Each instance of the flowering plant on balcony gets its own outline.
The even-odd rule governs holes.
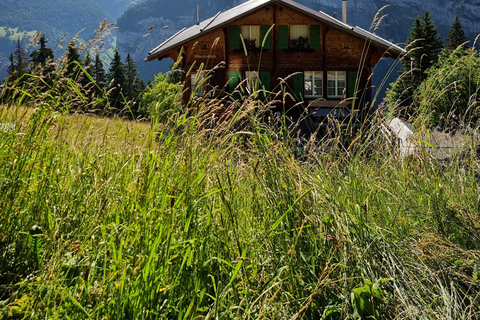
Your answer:
[[[256,49],[256,39],[244,39],[244,42],[247,50],[251,50]]]
[[[306,38],[301,36],[297,39],[291,39],[290,42],[290,48],[297,49],[301,49],[306,48],[306,46],[308,42],[308,38]]]

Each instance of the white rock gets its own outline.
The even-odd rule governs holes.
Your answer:
[[[412,140],[415,130],[411,124],[405,122],[398,118],[393,118],[388,125],[391,131],[398,137],[400,143],[399,148],[400,146],[400,153],[402,157],[408,155],[413,154],[415,150],[415,146]]]

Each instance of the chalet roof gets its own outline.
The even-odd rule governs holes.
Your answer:
[[[263,7],[272,3],[279,3],[322,21],[325,23],[366,40],[370,40],[375,44],[397,55],[404,54],[405,50],[394,44],[378,36],[359,27],[354,27],[344,23],[333,17],[323,12],[314,10],[305,6],[290,0],[250,0],[224,12],[220,12],[208,19],[190,27],[181,30],[150,51],[145,60],[150,61],[159,58],[168,51],[174,48],[184,44],[194,39],[204,33],[220,27],[251,13]]]

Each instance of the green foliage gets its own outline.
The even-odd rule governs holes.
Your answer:
[[[427,73],[428,77],[415,93],[415,101],[420,106],[418,123],[426,124],[428,126],[438,125],[442,127],[456,128],[461,124],[455,120],[457,116],[464,123],[476,126],[479,119],[478,104],[480,100],[478,93],[480,86],[480,57],[478,51],[472,49],[466,50],[460,48],[453,52],[445,50],[442,54],[438,64],[435,68],[431,68]]]
[[[54,58],[54,54],[52,49],[47,47],[46,45],[47,41],[45,36],[42,32],[38,41],[39,45],[39,48],[33,51],[30,55],[30,59],[31,67],[41,66],[45,66],[46,63]]]
[[[65,76],[74,80],[77,80],[80,75],[79,64],[81,64],[80,54],[78,50],[77,46],[75,43],[76,39],[72,39],[69,43],[67,47],[67,49],[64,55],[65,71]]]
[[[263,113],[268,106],[257,100],[215,101],[192,97],[191,109],[171,112],[156,125],[75,115],[65,116],[54,112],[46,102],[33,113],[30,109],[1,107],[1,121],[16,123],[16,132],[0,134],[0,287],[9,294],[0,296],[0,314],[12,314],[48,319],[136,319],[353,319],[443,318],[446,313],[450,319],[474,319],[478,316],[480,289],[478,274],[480,242],[479,222],[480,210],[475,172],[475,158],[454,159],[441,164],[422,152],[402,160],[380,138],[374,126],[344,149],[339,138],[309,142],[308,151],[299,155],[292,150],[299,142],[283,123],[266,125]],[[26,240],[25,231],[38,222],[43,231],[43,263],[37,270],[31,262],[32,245]],[[168,84],[160,74],[151,90],[161,90]],[[214,127],[205,125],[222,115]],[[369,282],[365,279],[392,279]]]
[[[43,232],[41,227],[37,225],[34,225],[30,230],[28,238],[28,241],[29,247],[34,258],[35,264],[38,271],[42,266],[43,259],[42,257],[44,250],[43,246],[44,246]]]
[[[355,316],[359,319],[382,319],[381,314],[382,305],[384,302],[384,294],[381,288],[381,284],[393,279],[383,279],[379,280],[374,283],[366,279],[363,287],[356,288],[352,290],[351,297],[351,303],[354,309]]]
[[[125,75],[126,73],[125,83],[123,87],[123,92],[128,104],[130,105],[131,111],[133,113],[136,115],[144,115],[139,108],[139,101],[142,94],[146,87],[142,79],[139,78],[139,74],[136,63],[133,59],[129,53],[128,53],[124,63],[125,67]]]
[[[138,102],[145,86],[138,76],[135,63],[128,55],[126,62],[126,70],[118,52],[110,68],[108,87],[107,78],[99,52],[96,56],[94,64],[90,55],[90,50],[98,50],[97,44],[102,42],[101,36],[104,32],[108,32],[109,25],[104,24],[95,39],[88,43],[77,45],[78,37],[73,38],[69,43],[60,63],[51,59],[51,50],[46,47],[46,40],[43,34],[36,35],[40,43],[40,49],[32,54],[33,63],[29,73],[17,78],[18,72],[14,70],[18,62],[15,59],[15,54],[11,54],[11,59],[13,74],[7,78],[0,94],[0,101],[7,104],[31,102],[38,105],[49,104],[52,108],[66,112],[90,112],[106,114],[121,114],[128,117],[134,118],[139,115]],[[80,57],[87,51],[84,62]]]
[[[141,113],[146,114],[154,122],[156,122],[167,119],[171,113],[177,111],[180,106],[181,100],[181,95],[182,87],[179,83],[170,81],[168,75],[166,76],[160,73],[155,77],[155,81],[145,91],[141,100]]]
[[[407,54],[402,62],[403,68],[399,71],[400,75],[396,82],[391,84],[391,88],[387,92],[387,104],[394,107],[394,115],[406,120],[411,120],[411,117],[415,115],[418,108],[413,98],[414,93],[422,82],[427,76],[427,70],[436,64],[438,60],[438,56],[443,47],[442,41],[428,11],[425,12],[421,19],[417,17],[412,26],[406,44]]]
[[[110,107],[114,109],[121,109],[125,100],[123,93],[123,87],[125,83],[126,79],[125,74],[125,67],[122,61],[117,49],[114,54],[114,58],[111,62],[109,72],[107,76],[108,82],[108,96],[110,103]]]
[[[103,63],[99,54],[96,54],[95,59],[94,65],[92,66],[92,70],[91,75],[93,79],[96,84],[96,88],[97,94],[101,93],[105,87],[107,79],[107,78],[103,64]]]
[[[450,51],[454,51],[455,50],[460,46],[462,46],[464,50],[465,48],[466,50],[465,42],[466,44],[467,39],[458,15],[458,14],[457,14],[449,29],[447,39],[447,44],[446,48]]]
[[[416,55],[416,60],[420,61],[419,65],[422,72],[426,72],[426,71],[437,63],[439,54],[443,48],[443,43],[442,39],[439,34],[437,28],[434,24],[430,15],[428,11],[426,11],[422,17],[422,21],[423,19],[421,34],[420,38],[420,43],[418,44],[420,52],[418,53]],[[419,57],[419,53],[423,54]]]
[[[26,73],[28,66],[28,62],[27,55],[26,51],[21,42],[20,39],[17,39],[17,44],[14,52],[10,56],[10,65],[8,69],[10,80],[15,79],[20,79]]]

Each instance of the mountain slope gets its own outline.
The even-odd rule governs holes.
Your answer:
[[[129,7],[137,4],[145,0],[95,0],[99,5],[115,19],[119,19],[117,18]]]

